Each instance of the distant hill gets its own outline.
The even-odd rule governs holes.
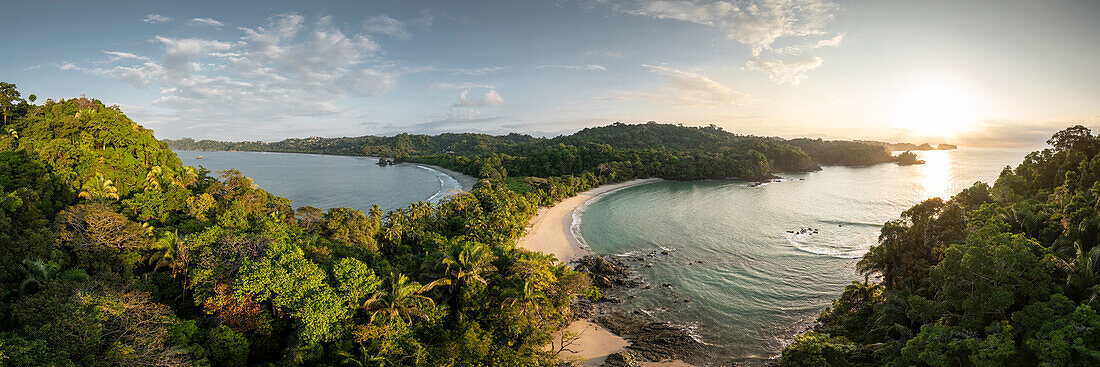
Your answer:
[[[401,134],[389,137],[369,136],[356,137],[287,139],[279,142],[231,142],[185,139],[164,141],[171,149],[196,150],[297,152],[326,154],[394,157],[401,160],[436,164],[480,177],[495,170],[485,166],[501,168],[510,175],[544,177],[590,173],[601,175],[610,170],[619,170],[618,177],[659,177],[671,179],[760,178],[776,172],[817,170],[822,165],[865,165],[896,161],[883,146],[864,142],[764,137],[734,134],[716,126],[696,127],[651,122],[642,124],[617,123],[584,129],[574,134],[552,138],[539,138],[517,133],[498,136],[468,133],[451,133],[436,135]]]
[[[958,149],[958,146],[951,144],[942,143],[934,146],[928,143],[923,143],[919,145],[910,143],[890,143],[875,141],[867,141],[861,140],[857,142],[881,146],[889,151],[919,151],[942,150],[949,150]]]

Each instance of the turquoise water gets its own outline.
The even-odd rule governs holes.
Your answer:
[[[632,263],[654,288],[632,290],[637,297],[614,306],[625,311],[643,309],[653,320],[687,323],[699,340],[709,344],[715,365],[727,365],[731,360],[755,365],[775,355],[798,333],[810,326],[815,318],[852,280],[863,280],[853,266],[876,240],[882,223],[897,218],[902,211],[925,199],[938,196],[946,198],[980,180],[991,184],[1006,165],[1017,165],[1029,150],[964,149],[917,153],[928,164],[912,166],[884,164],[867,167],[826,167],[818,172],[782,175],[790,179],[754,188],[738,181],[660,182],[623,189],[596,199],[581,215],[580,233],[593,251],[603,254],[647,254],[663,248],[671,250],[668,255],[655,254],[644,263]],[[817,233],[797,233],[805,228],[818,229]]]
[[[271,193],[293,200],[293,207],[312,206],[324,209],[335,207],[348,207],[366,212],[375,204],[388,211],[420,201],[435,201],[462,189],[461,185],[452,177],[424,166],[413,164],[403,164],[382,167],[375,164],[378,158],[285,153],[249,152],[213,152],[175,151],[184,165],[202,166],[212,171],[217,171],[235,168],[254,180],[258,186]]]

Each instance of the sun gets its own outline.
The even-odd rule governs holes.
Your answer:
[[[893,119],[895,127],[906,130],[914,136],[951,138],[973,127],[978,120],[977,96],[963,83],[938,80],[929,80],[915,83],[909,87],[904,89],[897,95],[893,111],[895,115]]]

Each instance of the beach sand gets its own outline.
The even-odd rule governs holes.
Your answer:
[[[652,178],[634,180],[616,184],[605,185],[586,191],[564,200],[549,208],[540,208],[536,217],[529,226],[527,234],[516,243],[522,248],[554,255],[560,261],[567,263],[591,252],[581,247],[581,243],[570,233],[574,210],[587,201],[601,194],[628,187],[660,181],[661,179]],[[566,359],[585,359],[584,366],[601,366],[609,354],[624,351],[629,342],[590,320],[576,320],[564,329],[580,337],[567,348],[572,351],[562,351],[561,356]],[[644,366],[690,366],[681,362],[673,361],[669,362],[645,363]],[[555,343],[560,343],[560,333],[555,333]],[[555,344],[546,348],[554,348]]]
[[[566,199],[549,208],[540,208],[536,217],[530,224],[526,235],[517,242],[518,246],[522,248],[554,255],[558,260],[567,263],[591,252],[582,248],[580,243],[570,232],[573,211],[582,204],[598,195],[611,191],[623,188],[659,181],[655,179],[639,179],[615,184],[599,186]]]

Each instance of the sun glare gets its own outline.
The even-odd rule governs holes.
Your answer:
[[[896,99],[894,123],[896,127],[903,129],[916,136],[927,137],[943,137],[950,138],[972,127],[978,120],[976,96],[964,84],[939,81],[929,81],[915,84],[900,93]]]

